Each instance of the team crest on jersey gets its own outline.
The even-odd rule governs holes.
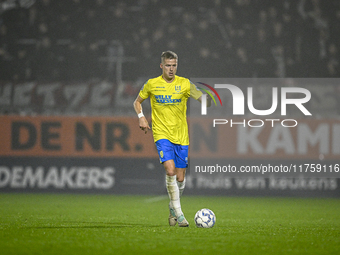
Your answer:
[[[179,85],[180,86],[175,86],[175,90],[176,92],[180,92],[181,90],[181,86]]]

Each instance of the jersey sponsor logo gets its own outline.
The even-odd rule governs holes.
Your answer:
[[[180,103],[181,101],[181,99],[172,99],[172,95],[155,95],[156,102],[159,103],[164,103],[162,104],[166,103],[168,104],[175,103]]]

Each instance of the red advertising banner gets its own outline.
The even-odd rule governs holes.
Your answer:
[[[219,158],[252,159],[306,159],[329,160],[340,159],[340,120],[318,119],[309,120],[305,119],[295,120],[286,120],[272,119],[268,120],[254,119],[214,119],[206,118],[203,119],[191,121],[190,131],[191,139],[191,157]]]
[[[137,118],[113,117],[46,117],[42,116],[32,117],[10,116],[0,116],[0,156],[28,156],[77,157],[142,157],[144,158],[157,157],[157,153],[152,136],[152,131],[145,134],[139,128]]]
[[[37,116],[33,117],[11,116],[0,116],[0,156],[71,157],[102,157],[157,158],[157,152],[153,141],[152,132],[145,134],[139,128],[137,118],[131,117],[67,117],[63,116],[57,117]],[[340,159],[340,121],[329,119],[297,120],[298,124],[294,126],[294,123],[265,121],[263,125],[259,120],[230,120],[226,123],[213,125],[213,121],[202,118],[190,119],[191,157],[222,158],[249,159],[267,158],[274,159],[324,159],[335,160]],[[294,127],[285,127],[290,125]]]

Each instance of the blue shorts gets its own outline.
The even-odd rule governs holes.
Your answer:
[[[175,166],[177,168],[187,168],[188,166],[188,145],[183,145],[175,144],[166,139],[161,139],[157,141],[156,140],[156,145],[160,160],[161,164],[162,163],[169,160],[174,160]]]

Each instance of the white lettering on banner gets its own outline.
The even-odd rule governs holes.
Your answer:
[[[106,167],[102,169],[97,167],[73,167],[69,168],[63,167],[59,169],[55,166],[49,167],[47,170],[40,166],[34,170],[32,166],[14,166],[11,168],[4,166],[0,166],[0,188],[8,187],[15,188],[39,188],[43,189],[51,187],[61,189],[65,188],[78,189],[89,189],[93,188],[100,189],[108,189],[113,187],[115,183],[115,169],[112,167]]]
[[[75,174],[76,169],[72,167],[73,168],[67,169],[66,167],[62,167],[61,170],[61,182],[66,184],[67,182],[67,185],[71,187],[73,184],[72,176]]]
[[[237,189],[265,189],[266,187],[266,183],[264,178],[235,178],[235,182]]]
[[[27,110],[30,109],[34,109],[34,111],[39,111],[44,112],[47,106],[48,111],[61,109],[66,110],[73,110],[77,107],[82,106],[82,110],[90,108],[97,108],[110,107],[113,103],[115,95],[115,88],[114,84],[104,81],[100,81],[98,82],[92,82],[76,84],[50,83],[40,83],[34,82],[18,84],[14,84],[10,83],[6,84],[0,84],[0,106],[23,107]],[[42,99],[37,101],[36,98]]]
[[[109,105],[112,99],[110,94],[110,90],[112,90],[113,85],[104,81],[100,84],[98,84],[94,87],[96,88],[92,88],[90,100],[90,105],[96,107],[105,107]]]
[[[81,84],[77,85],[65,86],[63,91],[65,97],[69,103],[70,107],[77,107],[86,95],[88,91],[88,87],[84,86]]]
[[[28,166],[24,169],[26,170],[22,182],[23,187],[29,187],[33,188],[36,184],[37,187],[42,187],[44,182],[44,168],[42,167],[37,167],[35,171],[33,169],[31,166]],[[0,177],[1,177],[1,173],[0,172]],[[1,188],[1,183],[0,186]],[[10,171],[9,172],[10,174]],[[1,178],[0,179],[1,181]]]
[[[60,86],[60,84],[56,83],[52,84],[45,84],[37,86],[37,90],[36,91],[37,95],[42,95],[43,97],[43,105],[46,106],[52,107],[56,105],[54,96],[56,92],[56,91]]]
[[[337,183],[337,179],[333,178],[269,178],[269,189],[276,190],[336,190],[338,186]]]
[[[238,128],[237,137],[237,149],[238,153],[244,154],[248,153],[248,146],[250,146],[252,151],[257,154],[263,154],[264,150],[261,144],[258,140],[259,135],[263,129],[262,127],[258,128],[253,128],[249,129],[246,127],[240,127]]]
[[[8,107],[11,103],[11,84],[5,84],[7,85],[0,86],[0,105],[8,105]]]
[[[315,131],[313,133],[307,124],[301,124],[299,128],[298,129],[298,150],[299,154],[307,154],[308,152],[308,145],[317,146],[315,145],[319,144],[319,152],[323,154],[328,154],[329,152],[329,125],[327,124],[321,124],[317,127]]]
[[[213,179],[201,177],[198,177],[196,181],[196,187],[200,189],[230,189],[232,186],[232,182],[231,178],[221,178]]]
[[[23,169],[20,167],[13,167],[12,171],[13,175],[12,173],[12,178],[10,184],[11,187],[16,188],[20,188],[22,187],[21,184],[20,180],[22,179],[22,173]]]
[[[327,191],[338,190],[338,185],[336,178],[305,178],[301,177],[295,178],[274,178],[272,177],[266,180],[266,178],[220,178],[207,178],[198,176],[193,178],[190,174],[186,175],[187,185],[187,189],[203,189],[210,190],[221,189],[227,190],[231,189],[244,190],[288,190],[297,190],[313,191],[317,190],[322,191],[322,190]]]
[[[302,123],[294,129],[297,131],[279,126],[275,126],[268,130],[268,134],[265,135],[269,137],[266,144],[260,142],[259,137],[263,129],[262,127],[256,128],[251,128],[240,126],[238,127],[237,136],[237,152],[241,154],[253,153],[261,155],[268,154],[274,154],[278,152],[278,150],[283,150],[288,155],[296,154],[301,155],[309,155],[311,148],[317,148],[319,154],[330,155],[328,154],[336,155],[340,155],[340,124],[335,124],[321,123],[312,130],[307,123]],[[292,132],[296,132],[296,139],[293,137]]]
[[[43,182],[42,186],[40,187],[45,188],[52,186],[57,187],[55,188],[60,188],[62,187],[62,183],[59,182],[58,177],[58,169],[55,167],[50,167],[50,168],[47,173],[45,178],[45,182]]]
[[[271,131],[267,145],[266,152],[268,154],[275,154],[275,153],[278,149],[282,149],[284,150],[286,154],[294,154],[295,150],[292,136],[291,135],[290,130],[281,126],[275,126]]]
[[[15,86],[14,91],[13,103],[14,105],[23,106],[27,106],[31,104],[32,100],[32,98],[31,93],[35,85],[33,82],[32,83],[28,83],[20,85]]]

